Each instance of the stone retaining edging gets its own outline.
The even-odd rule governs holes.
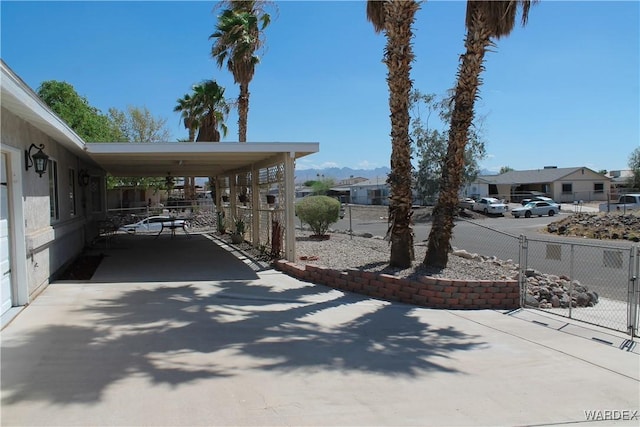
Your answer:
[[[302,265],[283,260],[279,260],[273,263],[277,269],[295,278],[377,298],[433,308],[448,309],[515,309],[520,307],[520,288],[517,280],[462,280],[438,278],[423,276],[417,280],[419,281],[355,269],[341,271],[310,264]]]

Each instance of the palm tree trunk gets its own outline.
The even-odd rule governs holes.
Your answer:
[[[247,143],[247,124],[249,105],[249,92],[247,83],[240,83],[240,92],[238,100],[238,110],[239,116],[238,120],[239,138],[239,142],[243,143]]]
[[[474,116],[474,105],[478,89],[481,84],[480,74],[483,70],[484,55],[488,47],[492,45],[484,11],[479,7],[474,12],[469,23],[465,42],[466,52],[462,57],[462,61],[459,69],[454,98],[454,108],[452,114],[447,154],[442,171],[442,179],[439,197],[433,213],[432,227],[429,236],[427,250],[423,264],[430,267],[445,268],[447,264],[451,238],[454,225],[454,217],[458,204],[458,195],[463,174],[465,149],[468,139],[468,132]]]
[[[390,185],[389,216],[389,228],[388,233],[391,243],[390,266],[404,268],[410,267],[414,258],[413,235],[411,225],[412,203],[411,180],[411,154],[409,132],[409,96],[412,86],[410,75],[411,66],[414,56],[411,48],[412,28],[418,5],[415,1],[391,1],[385,3],[385,32],[387,39],[385,54],[385,61],[388,68],[389,103],[390,107],[392,151],[391,156],[391,170],[387,181]]]
[[[185,187],[186,190],[187,182],[189,182],[189,192],[191,196],[189,199],[194,199],[193,195],[195,195],[195,177],[184,177]],[[193,125],[188,128],[189,142],[194,142],[196,129]]]

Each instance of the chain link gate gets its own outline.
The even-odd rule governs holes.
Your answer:
[[[519,254],[519,278],[521,289],[521,306],[540,309],[552,313],[621,332],[628,333],[632,339],[638,336],[640,290],[638,276],[640,269],[638,246],[627,247],[590,244],[530,238],[521,235]]]
[[[638,252],[638,246],[633,246],[630,251],[629,270],[628,297],[628,323],[627,328],[631,338],[639,336],[640,314],[640,286],[638,276],[640,269],[640,258]]]

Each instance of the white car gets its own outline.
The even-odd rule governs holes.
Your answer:
[[[502,215],[507,212],[508,208],[506,204],[495,198],[489,197],[483,197],[476,201],[473,205],[473,211],[481,212],[485,214]]]
[[[474,205],[476,201],[472,198],[465,198],[459,201],[459,207],[462,209],[467,209],[472,210]]]
[[[521,204],[523,206],[531,202],[542,201],[555,203],[554,200],[548,197],[544,196],[534,196],[534,197],[522,199]]]
[[[551,201],[533,201],[528,203],[522,207],[512,209],[511,213],[515,218],[519,218],[520,216],[524,216],[525,218],[529,218],[534,215],[540,216],[546,215],[553,216],[560,212],[560,205]]]
[[[152,232],[159,233],[163,228],[176,227],[185,229],[189,227],[184,219],[177,219],[166,216],[152,216],[132,224],[121,226],[118,230],[132,234],[143,232]]]

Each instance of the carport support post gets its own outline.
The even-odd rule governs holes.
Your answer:
[[[237,174],[235,173],[229,177],[229,183],[230,181],[229,188],[230,214],[231,218],[227,219],[232,223],[228,226],[234,230],[236,229],[234,223],[237,217],[237,194],[236,190],[237,180]]]
[[[287,261],[295,262],[295,214],[294,216],[295,209],[294,205],[295,191],[294,163],[295,155],[294,151],[289,153],[284,153],[284,185],[285,195],[284,199],[285,209],[285,248],[286,252],[285,256]]]
[[[223,210],[222,207],[222,196],[220,192],[220,186],[219,177],[217,176],[215,177],[214,178],[214,185],[215,199],[216,211],[219,212]]]
[[[257,168],[253,164],[251,171],[251,193],[252,199],[251,203],[252,217],[252,223],[251,227],[252,231],[252,235],[251,242],[254,247],[258,247],[260,243],[260,229],[259,231],[260,223],[260,198],[258,181],[259,179],[259,172]]]

